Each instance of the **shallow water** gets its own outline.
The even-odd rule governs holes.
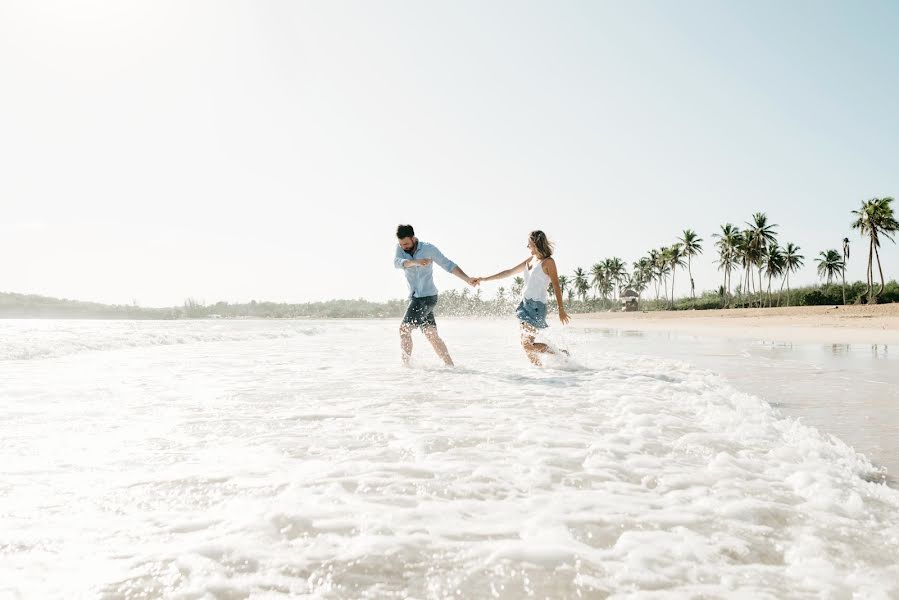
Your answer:
[[[527,365],[510,323],[447,321],[440,328],[460,368],[443,369],[418,333],[414,368],[399,367],[396,322],[215,321],[154,322],[5,321],[0,330],[0,598],[278,598],[610,597],[891,598],[899,593],[899,491],[873,481],[880,469],[841,441],[738,389],[727,379],[672,357],[659,359],[660,342],[619,343],[602,332],[555,332],[575,357],[538,370]]]
[[[899,488],[899,354],[890,346],[879,344],[798,344],[769,341],[695,336],[678,332],[648,332],[586,328],[570,328],[565,337],[576,338],[580,335],[601,336],[605,348],[626,352],[650,353],[657,356],[686,361],[695,366],[711,370],[723,376],[738,389],[757,395],[785,414],[839,438],[883,468],[883,476],[889,485]]]

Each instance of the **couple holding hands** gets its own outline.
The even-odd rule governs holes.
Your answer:
[[[438,291],[433,280],[433,263],[474,287],[482,282],[493,281],[521,273],[524,281],[521,296],[516,312],[520,325],[522,346],[533,365],[541,365],[539,354],[555,352],[548,345],[534,341],[539,329],[548,327],[546,319],[548,292],[551,283],[559,309],[559,319],[564,324],[569,321],[564,305],[555,262],[552,257],[553,246],[542,230],[529,233],[527,245],[531,255],[516,266],[487,277],[470,277],[456,264],[444,256],[435,245],[418,240],[411,225],[399,225],[396,233],[398,241],[394,262],[396,268],[403,269],[410,291],[410,302],[400,327],[402,358],[404,364],[408,366],[412,351],[412,330],[419,327],[438,355],[449,367],[454,365],[444,342],[438,334],[433,310],[438,301]]]

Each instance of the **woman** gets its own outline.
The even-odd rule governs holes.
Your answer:
[[[530,361],[535,365],[540,366],[539,353],[555,353],[547,344],[534,342],[539,329],[547,328],[546,319],[548,288],[551,283],[558,305],[560,322],[565,324],[570,320],[564,309],[562,291],[559,283],[556,265],[552,257],[553,246],[543,231],[536,230],[530,233],[527,246],[532,256],[516,266],[488,277],[475,278],[478,282],[498,280],[519,273],[523,274],[524,283],[520,302],[516,310],[521,329],[521,343]]]

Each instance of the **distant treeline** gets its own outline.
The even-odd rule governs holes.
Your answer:
[[[163,308],[144,308],[128,305],[109,305],[98,303],[55,298],[42,296],[0,292],[0,318],[86,318],[109,319],[169,319],[178,318],[177,309]]]
[[[802,306],[839,305],[843,304],[843,287],[837,283],[796,288],[789,291],[772,292],[766,306]],[[700,310],[725,308],[725,293],[723,286],[716,292],[708,291],[695,299],[695,309]],[[860,281],[853,283],[847,282],[845,286],[846,304],[866,304],[869,292],[868,285]],[[746,295],[738,293],[728,296],[730,308],[743,308],[758,306],[758,294]],[[899,285],[894,279],[885,284],[883,292],[877,300],[880,304],[899,302]],[[667,300],[643,302],[641,306],[642,310],[665,310]],[[676,300],[673,310],[685,310],[694,308],[692,299],[687,297]]]
[[[147,308],[134,305],[110,305],[34,295],[0,292],[0,318],[166,319],[213,318],[370,318],[391,317],[403,314],[406,304],[402,299],[381,303],[364,300],[335,300],[320,302],[294,304],[267,302],[232,303],[222,302],[206,305],[189,297],[182,306],[162,308]]]
[[[296,304],[264,302],[204,304],[188,298],[181,307],[147,308],[131,305],[110,305],[33,295],[0,292],[0,318],[139,319],[252,318],[306,318],[321,319],[344,318],[400,318],[408,305],[406,300],[392,300],[385,302],[373,302],[362,299],[350,300],[335,300]],[[500,294],[496,298],[482,299],[479,290],[473,294],[466,288],[461,293],[454,289],[442,293],[436,311],[438,315],[466,317],[495,317],[512,316],[517,302],[514,297]],[[837,284],[797,288],[790,292],[789,305],[797,306],[842,304],[842,287]],[[611,299],[595,298],[578,299],[568,293],[565,306],[570,313],[598,312],[619,309],[619,303]],[[698,310],[724,308],[726,295],[722,289],[717,292],[708,292],[696,298],[694,307]],[[846,284],[847,303],[852,304],[864,303],[867,287],[864,281]],[[884,303],[899,302],[899,283],[890,280],[886,285],[880,301]],[[640,300],[640,310],[669,310],[668,300]],[[674,304],[675,311],[693,308],[693,300],[683,297]],[[754,300],[731,295],[730,306],[737,307],[749,304]],[[772,299],[771,305],[787,305],[785,293]],[[555,302],[551,300],[550,309],[555,312]]]

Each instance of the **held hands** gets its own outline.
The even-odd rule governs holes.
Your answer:
[[[477,287],[481,282],[482,278],[480,277],[470,277],[467,279],[467,283],[473,287]]]
[[[422,267],[426,267],[433,263],[433,259],[425,258],[423,259],[417,259],[416,263],[417,262],[418,266]]]

